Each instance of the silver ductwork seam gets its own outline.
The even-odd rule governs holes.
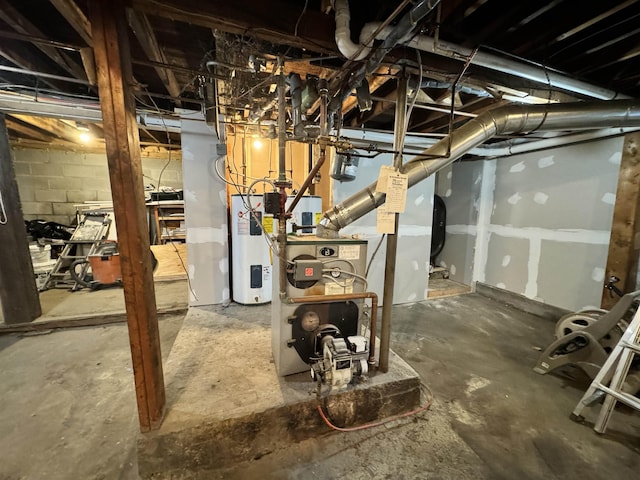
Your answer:
[[[475,53],[470,63],[478,66],[529,80],[545,86],[551,87],[592,98],[603,100],[621,99],[630,98],[617,92],[576,79],[552,69],[530,64],[481,51]],[[467,60],[473,53],[471,49],[447,42],[437,41],[432,37],[421,35],[406,41],[400,40],[401,43],[419,50],[463,61]],[[365,43],[380,26],[380,22],[373,22],[365,25],[360,34],[360,41]],[[394,31],[392,27],[385,27],[376,36],[376,40],[384,40]]]
[[[405,164],[400,170],[407,175],[409,188],[452,163],[475,147],[494,136],[502,134],[515,134],[536,131],[594,129],[602,128],[635,127],[640,126],[640,100],[617,100],[606,102],[556,104],[525,106],[513,105],[488,111],[470,121],[423,152],[427,155],[443,158],[427,159],[415,159]],[[381,205],[385,202],[385,194],[377,191],[375,182],[323,213],[323,219],[317,229],[318,236],[331,238],[337,236],[338,231]]]

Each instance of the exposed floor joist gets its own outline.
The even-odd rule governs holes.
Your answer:
[[[15,30],[20,33],[37,37],[46,38],[45,34],[12,6],[7,0],[0,0],[0,18],[8,24]],[[33,44],[59,66],[74,77],[80,79],[86,79],[84,70],[64,52],[59,51],[54,47],[45,45],[38,43]]]
[[[150,61],[162,64],[168,64],[167,59],[162,49],[159,45],[153,29],[146,15],[142,13],[129,9],[128,12],[128,20],[131,28]],[[179,84],[173,71],[168,69],[157,66],[155,69],[162,82],[170,95],[177,98],[181,93],[181,89]],[[176,105],[180,106],[181,102],[176,100]]]

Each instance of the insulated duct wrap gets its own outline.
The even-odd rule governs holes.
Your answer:
[[[612,127],[640,127],[640,100],[617,100],[607,102],[555,104],[547,105],[522,106],[516,105],[499,108],[486,112],[467,123],[423,152],[433,158],[427,159],[415,159],[403,165],[400,171],[408,175],[408,187],[412,186],[454,162],[470,150],[496,135],[525,133],[536,131],[592,129]],[[385,200],[385,194],[377,191],[375,182],[324,213],[324,217],[317,231],[318,236],[329,237],[336,236],[339,230],[383,204]]]

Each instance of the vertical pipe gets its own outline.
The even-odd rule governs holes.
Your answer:
[[[321,79],[318,83],[318,88],[321,100],[320,105],[320,152],[319,159],[309,173],[291,204],[287,210],[288,214],[292,212],[297,205],[301,198],[305,193],[325,161],[326,155],[326,139],[324,139],[328,134],[328,89],[326,80]]]
[[[386,373],[389,368],[389,350],[391,327],[391,311],[394,293],[395,271],[399,214],[395,213],[395,225],[393,234],[387,235],[383,301],[383,306],[381,324],[379,367],[382,372]],[[394,128],[394,140],[393,149],[396,153],[394,159],[394,166],[397,171],[402,167],[402,156],[405,122],[407,99],[407,91],[408,77],[403,74],[399,79],[398,84]]]
[[[279,154],[278,161],[278,180],[275,184],[279,187],[280,197],[280,213],[278,216],[278,234],[277,238],[278,242],[279,260],[279,284],[280,296],[284,297],[286,293],[286,282],[287,284],[286,271],[287,263],[285,258],[286,256],[286,222],[285,205],[287,197],[285,186],[287,185],[286,170],[286,103],[285,92],[286,88],[282,65],[282,59],[279,59],[280,74],[278,81],[278,150]]]
[[[281,69],[278,81],[278,142],[279,154],[278,161],[279,159],[278,182],[286,182],[286,117],[285,92],[286,88],[284,76]]]

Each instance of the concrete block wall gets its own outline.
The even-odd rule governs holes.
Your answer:
[[[74,220],[76,208],[74,205],[90,201],[111,201],[111,193],[106,154],[102,153],[86,153],[53,149],[45,150],[13,147],[13,155],[17,181],[25,220],[42,219],[69,225]],[[182,189],[182,163],[179,156],[170,161],[161,178],[162,185]],[[142,162],[145,185],[151,184],[156,185],[162,168],[167,164],[167,159],[143,158]]]
[[[622,136],[604,140],[474,163],[464,162],[454,164],[451,195],[444,198],[452,214],[448,217],[447,244],[440,258],[450,265],[464,265],[464,274],[452,273],[452,278],[469,283],[468,267],[471,262],[471,278],[551,305],[572,310],[599,305],[602,292],[623,141]],[[482,168],[480,195],[476,194],[476,173],[472,170]]]

